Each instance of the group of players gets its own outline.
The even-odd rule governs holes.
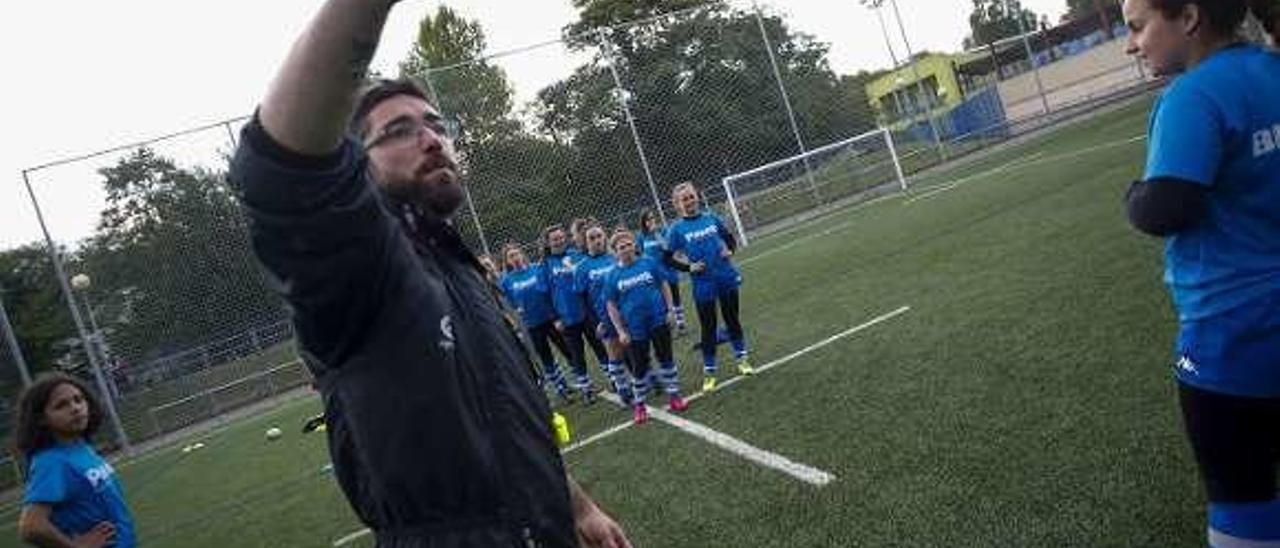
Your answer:
[[[642,213],[636,231],[621,225],[610,230],[591,218],[573,220],[568,229],[556,223],[542,230],[540,261],[532,262],[520,244],[509,243],[502,248],[499,262],[484,256],[481,260],[525,327],[546,381],[566,403],[579,393],[585,405],[595,402],[596,396],[587,365],[587,348],[593,353],[613,391],[632,410],[635,423],[648,421],[646,401],[651,390],[664,389],[671,412],[682,412],[689,406],[682,395],[673,349],[673,332],[684,333],[687,329],[680,291],[679,272],[689,273],[701,333],[699,345],[703,359],[703,392],[711,392],[717,387],[717,345],[726,340],[732,345],[738,373],[753,375],[739,312],[740,273],[731,260],[738,243],[716,214],[701,207],[698,192],[692,183],[682,183],[672,190],[672,203],[680,218],[665,228],[652,210]],[[567,378],[553,354],[553,346],[567,361],[573,377]],[[717,327],[722,316],[726,328]]]

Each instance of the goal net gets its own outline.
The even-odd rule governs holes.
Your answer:
[[[866,200],[885,194],[907,189],[907,185],[892,134],[888,129],[880,128],[869,132],[723,178],[722,185],[730,216],[742,241],[747,243],[749,234],[773,225],[839,204]]]

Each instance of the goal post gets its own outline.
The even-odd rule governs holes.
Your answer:
[[[751,232],[794,216],[845,201],[860,201],[889,193],[907,190],[907,182],[892,132],[887,128],[881,127],[856,136],[822,146],[801,154],[779,160],[724,177],[721,181],[729,214],[738,237],[744,245],[748,245]]]

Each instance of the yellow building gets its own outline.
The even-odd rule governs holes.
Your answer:
[[[945,54],[929,53],[918,57],[915,63],[904,65],[868,83],[865,88],[869,102],[878,115],[880,123],[887,125],[921,116],[929,110],[950,108],[963,101],[963,95],[955,68],[960,56]],[[917,77],[923,85],[917,85]]]

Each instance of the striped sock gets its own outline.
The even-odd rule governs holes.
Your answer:
[[[633,404],[642,403],[646,401],[650,389],[650,385],[648,375],[642,377],[638,377],[633,380],[634,399],[632,401]]]
[[[559,395],[564,396],[568,394],[569,389],[568,384],[562,371],[557,363],[553,362],[544,366],[544,373],[548,383],[552,384]]]
[[[684,327],[686,323],[685,311],[683,306],[674,306],[673,310],[676,322],[679,327]]]
[[[606,375],[623,401],[629,404],[634,395],[624,367],[620,361],[610,360],[605,363]]]
[[[661,364],[660,373],[661,381],[668,395],[680,395],[680,390],[678,372],[675,362],[666,362]]]

